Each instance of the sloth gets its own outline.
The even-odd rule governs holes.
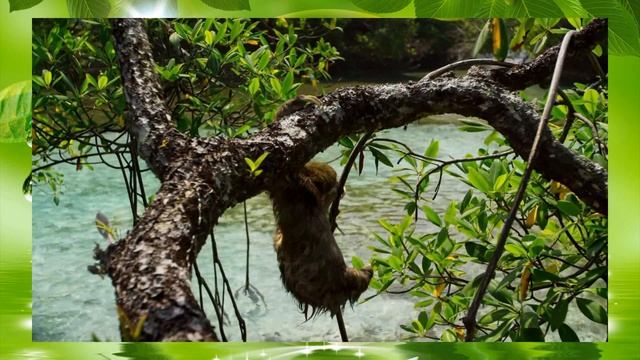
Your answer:
[[[336,171],[326,163],[309,162],[299,171],[285,180],[270,193],[277,224],[274,245],[284,286],[296,299],[306,319],[320,313],[329,312],[333,316],[343,308],[347,301],[352,305],[367,288],[373,274],[372,269],[368,266],[361,269],[347,268],[342,254],[333,235],[328,216],[328,210],[337,193]],[[309,317],[308,311],[310,306],[312,310]]]

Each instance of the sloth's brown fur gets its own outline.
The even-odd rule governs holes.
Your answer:
[[[284,286],[295,297],[306,314],[309,306],[313,309],[311,315],[327,311],[333,315],[345,305],[348,300],[352,305],[367,288],[373,272],[369,266],[362,269],[348,268],[333,235],[327,214],[328,209],[336,194],[337,187],[336,172],[328,164],[311,162],[276,188],[271,194],[277,226],[274,244]]]

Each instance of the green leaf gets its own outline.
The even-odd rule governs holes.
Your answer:
[[[465,249],[469,255],[482,261],[484,258],[487,251],[486,247],[480,244],[472,242],[466,242],[464,246],[465,246]]]
[[[620,0],[620,1],[630,13],[632,13],[636,21],[640,24],[640,2],[639,2],[635,0]]]
[[[244,160],[245,162],[249,167],[252,172],[256,169],[256,166],[254,162],[249,158],[245,157]]]
[[[569,302],[566,300],[561,300],[556,304],[554,308],[549,310],[549,313],[551,317],[550,321],[551,329],[554,330],[559,329],[563,325],[567,315]]]
[[[52,74],[48,69],[47,71],[46,69],[42,71],[44,84],[48,88],[51,84],[52,78]]]
[[[85,82],[86,82],[94,86],[95,87],[97,87],[97,82],[93,76],[91,74],[87,73],[86,72],[85,78]]]
[[[486,18],[487,17],[491,18],[500,17],[516,17],[512,15],[514,10],[513,2],[509,2],[504,0],[485,0],[483,1],[477,1],[482,4],[482,6],[474,16]],[[488,21],[490,27],[491,20]]]
[[[640,43],[639,28],[637,20],[631,10],[616,0],[582,0],[581,2],[584,8],[591,14],[599,17],[608,18],[608,37],[609,53],[615,55],[629,55],[640,56]]]
[[[608,324],[608,316],[606,311],[601,305],[594,301],[589,299],[583,298],[577,298],[576,301],[579,309],[586,317],[595,322],[603,324]]]
[[[448,233],[447,228],[443,228],[437,233],[436,246],[437,248],[441,247],[449,238],[449,234]]]
[[[458,340],[456,333],[451,329],[448,329],[444,331],[441,336],[441,341],[446,342],[457,342]]]
[[[98,84],[97,88],[100,90],[104,89],[107,86],[108,82],[108,77],[104,75],[100,75],[98,78]]]
[[[558,276],[552,273],[534,268],[530,271],[532,272],[532,277],[534,282],[552,281],[556,281],[560,279]]]
[[[600,96],[598,92],[594,89],[587,89],[584,93],[583,95],[584,105],[588,112],[593,116],[596,112],[599,101]]]
[[[597,57],[601,57],[603,53],[603,49],[602,48],[599,44],[595,46],[592,51]]]
[[[378,221],[381,226],[391,234],[395,234],[398,232],[395,226],[394,226],[384,219],[379,219]]]
[[[357,257],[358,256],[353,256],[352,259],[352,263],[353,267],[357,269],[362,269],[360,268],[364,267],[364,263],[361,258]]]
[[[444,219],[446,224],[450,224],[453,225],[457,224],[458,220],[457,222],[456,209],[457,211],[455,202],[451,202],[445,213]]]
[[[562,12],[560,8],[553,1],[549,0],[542,1],[538,0],[521,0],[515,2],[513,8],[514,16],[523,17],[550,18],[555,18],[559,17]]]
[[[474,17],[483,7],[482,1],[456,0],[415,0],[414,2],[416,17],[421,18],[455,18]],[[505,1],[503,0],[495,0],[498,1]]]
[[[532,312],[525,312],[521,317],[521,324],[520,335],[518,339],[519,341],[536,342],[543,342],[545,337],[539,326],[539,320],[537,314]]]
[[[512,270],[505,276],[503,278],[495,289],[500,290],[506,286],[511,284],[515,279],[521,275],[521,273],[523,266],[522,264],[521,264],[517,266]]]
[[[608,289],[606,288],[597,288],[594,290],[597,295],[605,299],[608,299]]]
[[[493,190],[496,191],[501,191],[503,186],[505,185],[507,180],[510,176],[510,174],[502,174],[497,177],[496,180],[493,185]]]
[[[279,95],[284,95],[282,92],[282,86],[280,82],[277,78],[273,77],[271,78],[270,79],[270,83],[273,90]]]
[[[425,157],[433,158],[437,157],[439,150],[439,141],[433,139],[425,151],[424,154]]]
[[[581,6],[580,0],[554,0],[554,2],[560,9],[565,16],[565,17],[569,17],[584,18],[588,17],[588,12]]]
[[[388,260],[389,266],[395,270],[400,271],[401,271],[403,267],[403,263],[401,259],[395,256],[391,256]]]
[[[416,333],[416,329],[415,331],[412,327],[402,324],[401,323],[400,328],[401,328],[406,331],[408,332],[415,333]]]
[[[338,142],[340,145],[345,147],[351,149],[354,147],[353,141],[347,136],[344,136],[338,140]]]
[[[429,322],[429,318],[427,313],[425,312],[427,311],[421,311],[418,317],[418,321],[419,321],[423,328],[423,329],[428,330],[427,325]]]
[[[402,234],[408,229],[412,222],[412,217],[410,216],[405,216],[402,221],[398,224],[398,231],[401,235]]]
[[[44,0],[9,0],[10,10],[10,12],[27,9],[32,7],[42,2]]]
[[[482,316],[478,321],[479,324],[484,325],[488,325],[492,323],[497,321],[504,320],[511,312],[509,309],[504,308],[500,309],[494,310]]]
[[[266,151],[258,157],[254,163],[256,168],[258,168],[269,154],[269,153],[270,152]]]
[[[560,9],[552,0],[510,0],[485,0],[483,1],[476,1],[482,5],[474,16],[475,17],[513,17],[559,17],[561,13]]]
[[[526,257],[527,255],[527,251],[521,245],[513,243],[509,243],[505,245],[505,250],[517,257]]]
[[[206,65],[209,70],[214,74],[218,72],[220,68],[220,58],[219,54],[217,54],[215,50],[210,52],[211,53],[207,61]]]
[[[389,167],[393,167],[393,164],[385,154],[380,151],[375,149],[375,148],[370,147],[369,149],[374,157],[378,160],[384,164]]]
[[[510,319],[503,322],[494,330],[487,335],[486,336],[482,336],[478,339],[481,341],[488,342],[494,342],[498,341],[504,337],[507,332],[514,321],[514,319]]]
[[[67,4],[69,13],[71,17],[86,18],[95,18],[108,17],[111,7],[109,0],[67,0]]]
[[[370,12],[379,13],[384,13],[395,12],[401,10],[410,4],[412,0],[387,0],[383,1],[377,0],[350,0],[353,4],[362,9]]]
[[[289,93],[291,90],[293,86],[294,80],[294,76],[292,71],[289,71],[285,77],[282,84],[282,91],[285,95]]]
[[[253,96],[259,91],[260,87],[260,79],[256,77],[257,78],[254,78],[250,81],[248,89],[250,94]]]
[[[296,61],[294,65],[294,68],[298,68],[302,66],[306,60],[307,59],[307,55],[305,54],[301,54]]]
[[[488,125],[487,124],[476,121],[468,120],[460,120],[463,125],[459,126],[459,130],[467,132],[480,132],[492,130],[492,128]]]
[[[422,209],[426,216],[428,220],[438,227],[442,227],[442,221],[437,213],[432,209],[428,206],[425,205]]]
[[[473,197],[473,193],[471,189],[469,189],[466,193],[461,203],[460,204],[460,211],[463,212],[465,211],[470,202]]]
[[[580,341],[577,335],[573,330],[571,327],[566,324],[563,324],[558,330],[559,335],[562,341],[565,342],[580,342]]]
[[[543,342],[545,341],[545,337],[543,332],[542,331],[539,327],[533,327],[531,328],[523,328],[521,331],[521,335],[518,339],[518,341],[527,342]]]
[[[473,49],[472,56],[476,57],[484,45],[485,45],[488,38],[491,23],[489,19],[485,24],[481,30],[480,34],[479,34]]]
[[[545,246],[545,242],[543,238],[538,238],[532,242],[529,246],[529,251],[528,253],[530,258],[535,258],[541,253]]]
[[[16,83],[11,85],[0,91],[0,142],[20,142],[24,141],[27,134],[27,130],[25,124],[31,119],[31,93],[32,83],[30,80]]]
[[[486,178],[474,168],[469,168],[468,179],[472,186],[473,186],[484,193],[489,193],[492,189],[488,182]]]
[[[211,7],[223,10],[249,10],[251,9],[250,5],[249,0],[202,0],[202,2]]]
[[[209,31],[205,31],[205,42],[207,45],[211,45],[213,43],[214,39],[214,32],[210,30]]]
[[[576,216],[581,213],[581,209],[578,205],[568,201],[564,200],[558,200],[557,205],[558,209],[564,214],[570,216]]]
[[[521,20],[517,30],[513,35],[509,44],[509,48],[513,50],[517,50],[524,44],[525,40],[525,36],[527,35],[528,31],[531,27],[528,20]]]

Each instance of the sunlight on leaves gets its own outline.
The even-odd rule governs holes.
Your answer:
[[[20,142],[25,140],[26,134],[26,128],[25,124],[31,119],[31,80],[15,83],[0,91],[0,142]]]
[[[68,0],[67,4],[70,16],[74,17],[91,18],[107,17],[111,9],[110,1],[106,0]]]
[[[395,12],[401,10],[410,4],[411,0],[389,0],[385,1],[373,0],[351,0],[352,3],[358,7],[364,10],[376,13],[386,13]]]
[[[202,0],[202,2],[211,7],[223,10],[251,10],[249,0]]]
[[[10,12],[21,10],[28,9],[37,5],[43,1],[44,0],[9,0],[10,10]]]
[[[615,0],[582,0],[583,7],[592,14],[596,14],[600,17],[606,17],[609,21],[609,50],[611,54],[620,55],[631,55],[640,56],[640,50],[639,30],[637,21],[629,9],[624,7],[622,4]]]

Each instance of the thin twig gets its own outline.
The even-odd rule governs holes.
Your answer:
[[[331,231],[334,232],[337,227],[337,222],[336,220],[339,213],[339,206],[341,198],[344,193],[344,188],[351,169],[357,156],[361,153],[369,139],[370,139],[374,132],[373,129],[362,135],[362,136],[353,148],[348,160],[344,167],[337,185],[337,189],[335,198],[331,205],[329,213],[329,219],[331,226]],[[342,341],[345,342],[349,342],[342,314],[342,310],[338,309],[335,313]]]
[[[126,167],[124,165],[122,161],[121,155],[117,152],[116,155],[120,168],[128,195],[130,207],[132,214],[133,220],[133,224],[135,227],[136,219],[136,212],[132,196],[136,195],[132,195],[132,191],[130,188],[129,183],[126,172],[125,171]]]
[[[216,259],[218,259],[217,250],[215,241],[215,237],[213,235],[213,231],[211,231],[212,252],[213,258],[214,282],[214,299],[213,304],[214,308],[219,309],[222,316],[217,316],[220,329],[224,327],[224,317],[227,315],[224,311],[224,303],[220,301],[220,297],[218,281],[218,276],[217,271],[218,271]],[[224,287],[223,289],[223,296],[224,294]],[[218,311],[215,312],[218,313]]]
[[[340,333],[342,342],[349,342],[347,333],[343,318],[341,309],[337,309],[339,310],[336,313],[336,318],[337,320]]]
[[[606,242],[603,247],[600,249],[598,251],[588,262],[573,273],[557,280],[551,280],[551,284],[546,284],[534,286],[531,289],[531,291],[535,291],[540,290],[558,285],[558,283],[562,283],[571,279],[575,279],[578,276],[589,270],[592,265],[595,264],[600,265],[597,261],[599,256],[606,247]]]
[[[393,143],[400,146],[405,148],[409,153],[413,153],[412,149],[407,145],[406,144],[396,140],[388,138],[386,138],[378,137],[371,141],[374,142],[388,142]]]
[[[588,126],[590,127],[594,140],[597,144],[600,152],[602,156],[606,158],[608,154],[608,148],[606,144],[601,140],[598,134],[598,131],[594,123],[581,114],[577,112],[573,115]]]
[[[131,152],[131,157],[132,163],[139,186],[140,190],[140,196],[142,200],[144,208],[146,209],[148,205],[144,183],[142,178],[142,174],[140,170],[140,167],[138,159],[137,148],[137,138],[133,137],[132,141]]]
[[[477,313],[488,288],[489,284],[495,273],[498,262],[502,256],[509,233],[517,214],[520,203],[524,196],[533,168],[533,163],[538,152],[538,149],[543,131],[547,126],[548,119],[555,100],[556,90],[560,79],[567,50],[571,38],[575,31],[570,31],[564,36],[557,58],[546,103],[531,148],[528,158],[526,167],[522,177],[520,185],[514,199],[511,209],[502,229],[497,241],[495,250],[468,311],[467,315],[462,319],[466,330],[465,341],[473,341],[477,324],[476,319]]]
[[[63,163],[67,163],[74,160],[83,159],[96,156],[100,156],[102,154],[111,154],[122,153],[117,151],[112,151],[114,152],[98,153],[93,153],[80,155],[53,161],[49,163],[43,165],[32,169],[32,172],[37,172],[55,165]]]
[[[246,242],[246,268],[245,287],[245,291],[249,291],[250,282],[249,278],[250,254],[250,240],[248,220],[246,201],[243,201],[244,220],[245,224]]]
[[[344,167],[340,178],[338,182],[336,196],[331,205],[329,213],[329,218],[332,232],[336,230],[337,224],[336,219],[339,213],[339,206],[340,200],[344,192],[344,188],[351,169],[357,156],[363,149],[367,142],[371,137],[375,131],[369,131],[361,137],[354,147],[347,162]]]
[[[567,237],[572,244],[576,249],[581,256],[588,258],[588,256],[585,249],[581,246],[578,243],[572,235],[569,230],[569,226],[573,224],[570,224],[566,226],[565,226],[564,222],[560,213],[558,213],[560,212],[556,213],[556,219],[557,217],[559,223],[562,228],[560,232],[559,233],[560,235],[563,231]]]
[[[564,143],[573,124],[575,119],[575,115],[576,111],[571,101],[564,91],[558,89],[558,93],[567,107],[568,111],[566,120],[561,134],[559,138],[559,143]]]
[[[606,73],[605,73],[596,56],[593,52],[589,52],[588,58],[591,64],[596,71],[600,78],[603,79],[606,77]]]
[[[462,60],[446,65],[431,72],[424,76],[420,81],[430,80],[435,78],[447,72],[458,68],[474,66],[475,65],[488,65],[492,66],[513,67],[519,64],[494,60],[492,59],[475,59],[468,59]]]
[[[199,287],[203,285],[212,303],[214,303],[214,296],[206,281],[200,272],[196,260],[194,260],[193,266],[196,276],[198,280]],[[226,342],[228,341],[224,332],[224,328],[220,325],[220,333],[222,341]],[[218,319],[221,319],[223,315],[220,312],[218,308],[214,304],[214,310]],[[202,311],[204,312],[204,308],[202,305],[202,295],[200,291],[200,298]]]
[[[242,339],[245,343],[247,339],[246,330],[246,324],[240,312],[234,297],[232,289],[221,262],[217,251],[217,247],[213,231],[211,231],[210,234],[212,241],[212,248],[214,265],[216,265],[220,271],[223,280],[223,284],[229,294],[236,317],[238,321],[238,325],[240,329]],[[224,290],[223,295],[224,297]]]
[[[419,190],[421,185],[429,176],[437,171],[440,173],[438,181],[433,199],[436,197],[441,184],[444,168],[450,165],[467,162],[479,161],[507,156],[514,153],[513,149],[503,152],[480,156],[475,157],[461,158],[449,160],[437,160],[441,162],[441,163],[432,169],[431,169],[423,176],[420,179],[416,184],[414,195],[414,200],[416,204],[420,196]]]

